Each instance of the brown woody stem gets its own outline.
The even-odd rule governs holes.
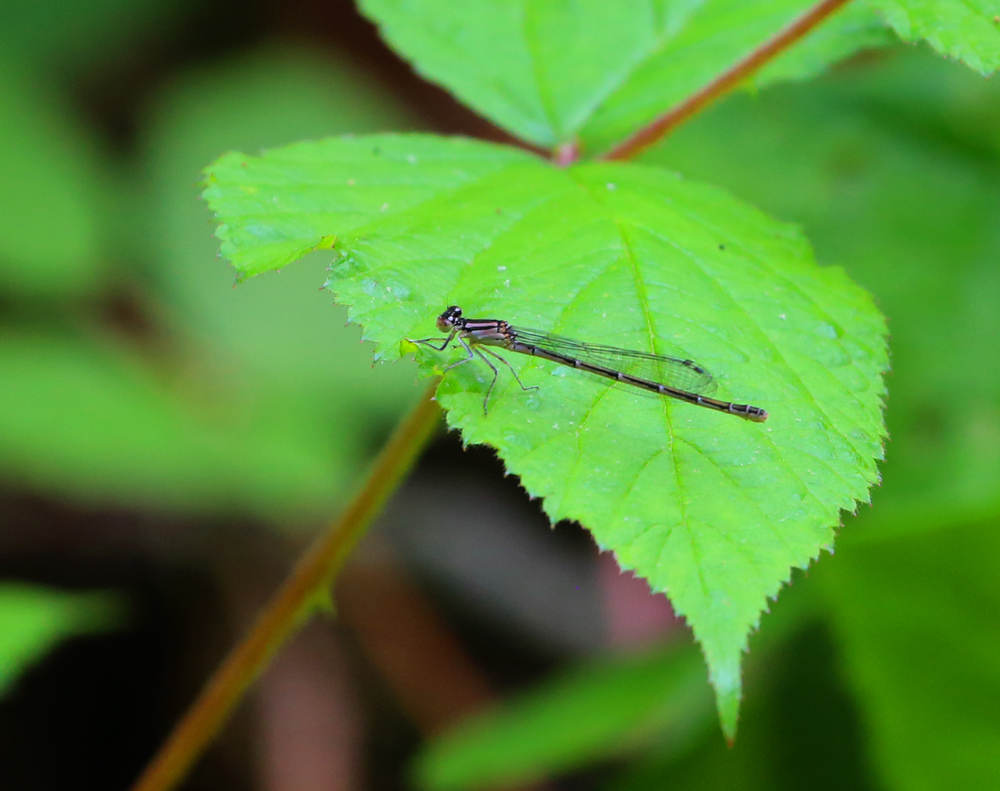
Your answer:
[[[660,141],[675,128],[713,101],[731,90],[778,55],[800,40],[831,15],[845,5],[850,0],[824,0],[796,19],[784,29],[722,74],[706,86],[660,116],[601,157],[606,160],[624,160],[633,158],[647,148]]]
[[[233,648],[133,787],[133,791],[167,791],[182,779],[220,729],[249,686],[267,666],[271,658],[323,599],[343,562],[415,461],[437,424],[440,411],[433,399],[436,381],[399,426],[379,456],[363,487],[341,516],[306,552],[282,587],[260,615],[249,635]]]

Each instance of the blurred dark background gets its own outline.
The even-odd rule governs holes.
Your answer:
[[[191,2],[179,0],[9,1],[0,6],[0,711],[0,788],[125,789],[310,539],[343,505],[393,426],[421,391],[411,364],[379,366],[322,287],[326,255],[232,288],[234,273],[218,258],[210,215],[199,197],[200,169],[228,149],[248,151],[331,134],[413,129],[509,141],[504,134],[413,74],[348,2]],[[996,528],[1000,471],[1000,250],[1000,97],[991,83],[918,49],[898,48],[861,55],[816,82],[733,96],[691,123],[646,159],[725,186],[772,214],[804,224],[821,263],[841,265],[873,292],[890,320],[894,360],[885,484],[843,531],[844,547],[782,595],[809,613],[750,675],[738,746],[728,752],[714,727],[683,749],[611,759],[554,783],[563,788],[916,788],[902,767],[953,740],[984,754],[991,742],[965,740],[970,688],[989,703],[1000,687],[961,663],[969,643],[983,650],[999,641]],[[577,524],[551,527],[491,452],[441,432],[337,583],[338,620],[310,624],[282,653],[184,787],[191,789],[399,789],[411,787],[409,764],[427,738],[495,701],[589,658],[658,640],[691,640],[664,600],[618,570]],[[919,737],[898,738],[898,722],[920,722],[915,690],[942,690],[924,753]],[[887,622],[921,637],[883,650],[871,640]],[[955,638],[946,625],[971,608],[983,617]],[[911,675],[894,672],[904,656]]]

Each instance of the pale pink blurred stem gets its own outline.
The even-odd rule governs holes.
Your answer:
[[[293,639],[276,658],[261,680],[257,696],[258,725],[261,787],[270,791],[350,791],[359,787],[362,734],[358,704],[351,687],[352,676],[329,624],[314,622]]]
[[[646,581],[636,577],[630,572],[622,572],[611,553],[601,553],[598,562],[598,577],[603,597],[607,622],[607,642],[610,646],[626,648],[638,647],[661,640],[671,633],[683,628],[683,621],[676,617],[668,600],[663,594],[652,594]]]
[[[336,590],[336,599],[341,622],[353,631],[363,651],[412,722],[427,736],[432,736],[494,702],[494,695],[487,680],[434,606],[411,579],[386,542],[370,537],[342,571]]]

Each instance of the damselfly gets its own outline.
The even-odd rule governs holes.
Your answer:
[[[736,404],[707,397],[715,390],[716,384],[710,373],[690,359],[683,359],[576,341],[547,333],[514,326],[503,320],[464,318],[459,306],[449,306],[437,319],[437,329],[448,334],[439,347],[435,343],[440,337],[413,341],[443,352],[454,339],[466,350],[468,356],[446,368],[448,370],[471,360],[477,355],[493,370],[493,377],[484,400],[484,412],[498,376],[498,370],[485,354],[508,366],[522,390],[532,390],[538,387],[525,387],[509,362],[487,347],[495,347],[540,358],[607,378],[617,382],[758,422],[766,421],[768,413],[762,408],[746,404]]]

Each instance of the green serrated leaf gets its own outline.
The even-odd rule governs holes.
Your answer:
[[[778,89],[754,101],[734,96],[674,135],[649,157],[723,183],[737,193],[804,224],[823,261],[842,264],[874,292],[893,329],[893,371],[889,424],[892,442],[873,510],[846,524],[836,555],[812,570],[811,577],[827,593],[843,656],[843,670],[866,721],[866,747],[885,787],[904,791],[942,787],[987,788],[997,776],[995,711],[1000,687],[991,655],[997,651],[996,610],[1000,595],[997,572],[1000,450],[1000,244],[996,231],[1000,194],[997,189],[998,87],[963,66],[932,57],[929,50],[908,48],[862,68],[806,86]]]
[[[675,2],[568,0],[472,0],[468,2],[392,0],[361,0],[362,10],[378,23],[385,38],[425,76],[446,86],[467,104],[522,139],[547,147],[578,139],[589,152],[606,149],[710,81],[814,5],[808,0],[771,0],[749,3],[739,0],[714,0]],[[833,18],[835,34],[804,40],[763,81],[805,76],[860,48],[885,43],[881,21],[867,8],[850,9]]]
[[[876,9],[883,14],[886,20],[903,40],[912,41],[925,40],[941,54],[958,59],[982,74],[989,75],[1000,66],[1000,0],[877,0],[866,0]]]
[[[1000,195],[997,190],[998,86],[959,65],[946,63],[927,52],[903,49],[865,69],[846,73],[800,88],[789,86],[755,99],[736,95],[686,126],[648,156],[650,160],[720,184],[776,214],[803,223],[823,262],[841,265],[873,292],[891,323],[893,339],[893,384],[889,422],[892,446],[870,519],[895,523],[910,532],[948,522],[958,514],[995,513],[1000,500],[996,487],[1000,466],[1000,390],[1000,242],[995,231]]]
[[[383,217],[389,218],[468,185],[473,186],[517,163],[530,164],[536,160],[522,151],[457,139],[444,150],[437,137],[388,135],[341,138],[319,143],[307,142],[273,150],[264,157],[250,157],[238,152],[227,154],[206,170],[207,184],[204,196],[223,222],[215,233],[222,242],[222,252],[236,267],[242,278],[281,268],[323,245],[326,236],[338,236]]]
[[[688,619],[706,654],[726,729],[734,730],[740,690],[740,655],[768,597],[776,596],[791,567],[804,567],[831,542],[840,511],[866,499],[882,451],[881,375],[887,364],[883,320],[867,296],[838,269],[819,269],[798,230],[774,222],[721,192],[654,167],[623,164],[589,164],[561,170],[520,151],[484,143],[419,136],[384,135],[298,144],[257,157],[229,154],[210,167],[206,197],[219,216],[225,252],[246,275],[281,265],[332,233],[339,239],[330,285],[385,358],[395,358],[404,339],[431,336],[436,315],[448,304],[462,305],[470,316],[498,317],[578,338],[698,360],[718,377],[720,397],[759,404],[773,415],[763,426],[670,400],[623,391],[606,382],[547,362],[508,355],[530,394],[504,376],[494,391],[488,416],[482,411],[489,370],[466,364],[447,373],[437,395],[466,442],[491,444],[553,519],[577,519],[626,567],[648,579]],[[440,368],[445,358],[424,351],[424,370]]]

